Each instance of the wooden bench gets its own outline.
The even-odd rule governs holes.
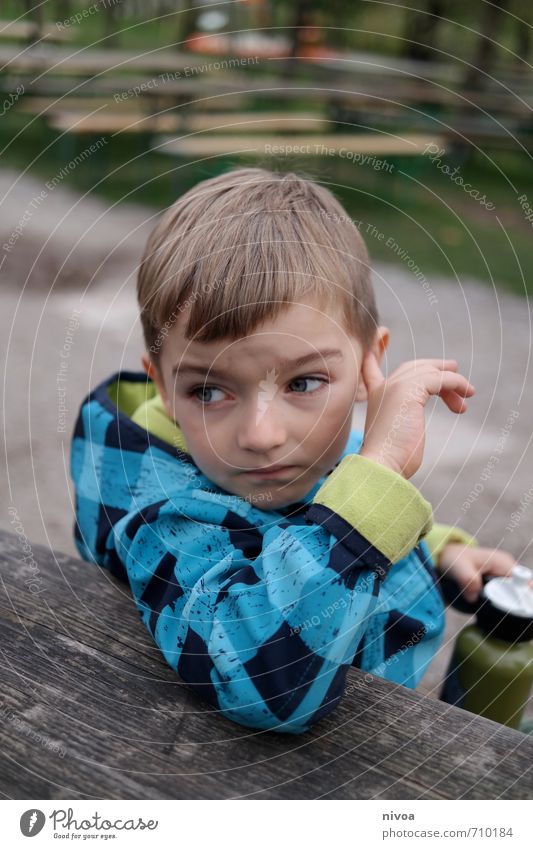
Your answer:
[[[211,130],[220,130],[237,134],[280,129],[293,132],[324,131],[329,125],[322,117],[308,115],[296,116],[290,113],[235,113],[216,115],[209,113],[200,114],[186,110],[182,112],[177,111],[148,114],[140,110],[123,109],[103,108],[94,114],[52,108],[47,114],[50,126],[55,129],[79,134],[84,133],[125,132],[133,133],[144,132],[172,132],[181,129],[186,132],[195,132]]]
[[[85,89],[80,89],[80,96],[70,95],[66,91],[55,96],[24,96],[17,104],[17,110],[35,115],[43,114],[50,115],[54,112],[59,111],[87,114],[101,107],[107,107],[121,114],[142,112],[146,114],[155,111],[153,100],[148,103],[145,93],[118,104],[110,96],[93,96],[89,94],[83,96]],[[234,95],[231,95],[220,100],[216,105],[216,110],[210,109],[208,113],[198,111],[198,106],[193,103],[188,105],[187,112],[188,116],[194,115],[199,118],[209,117],[213,121],[217,119],[223,120],[227,113],[236,110],[245,106],[245,99]],[[9,92],[15,89],[17,84],[2,89],[0,80],[0,90]],[[203,109],[201,101],[199,105]],[[244,114],[250,115],[250,112]]]
[[[323,114],[306,112],[275,111],[256,112],[250,111],[244,112],[230,112],[226,114],[217,114],[212,112],[196,113],[188,111],[184,120],[188,131],[194,132],[210,130],[235,133],[277,131],[282,130],[296,133],[309,132],[325,132],[330,128],[330,123]]]
[[[445,145],[443,138],[434,135],[408,134],[399,135],[384,133],[362,133],[360,134],[328,134],[281,136],[239,136],[216,134],[197,135],[173,139],[157,138],[152,146],[155,151],[168,154],[183,156],[197,156],[230,154],[277,155],[324,156],[331,152],[343,155],[346,159],[361,154],[380,156],[419,156],[430,144],[435,144],[444,149]]]
[[[392,126],[400,132],[437,133],[460,141],[462,136],[473,143],[487,141],[502,147],[514,142],[505,127],[528,145],[531,132],[531,103],[519,101],[508,94],[484,92],[453,92],[425,82],[399,79],[383,84],[375,80],[370,83],[348,78],[337,81],[335,86],[325,87],[320,84],[290,84],[274,77],[230,72],[215,76],[206,74],[175,80],[160,79],[155,86],[140,88],[155,78],[139,77],[139,70],[128,53],[128,63],[119,67],[128,73],[117,75],[116,71],[82,81],[73,88],[71,81],[63,76],[69,69],[62,66],[34,82],[21,77],[26,87],[26,97],[20,101],[20,109],[28,95],[64,97],[58,106],[62,113],[79,110],[70,97],[96,97],[108,96],[116,118],[107,118],[103,129],[139,131],[121,115],[129,108],[148,115],[169,109],[180,110],[181,127],[185,125],[185,114],[195,110],[241,109],[249,100],[279,104],[297,101],[310,104],[317,109],[327,110],[326,119],[341,132],[349,125],[372,127]],[[286,115],[300,131],[304,131],[306,116],[291,112]],[[63,115],[57,119],[60,129],[68,128],[68,120]],[[129,95],[130,91],[138,91],[137,96]],[[85,61],[90,64],[93,58],[88,56]],[[212,119],[206,116],[203,122],[207,123]],[[15,87],[10,79],[9,90]],[[112,100],[124,96],[124,100]]]
[[[0,39],[14,39],[26,41],[33,37],[48,41],[67,41],[72,39],[74,34],[73,29],[62,28],[52,24],[46,24],[41,28],[34,21],[18,20],[0,20]]]
[[[408,126],[412,132],[427,133],[437,133],[443,137],[447,145],[467,144],[477,146],[487,142],[492,148],[505,149],[518,149],[520,143],[529,150],[533,145],[533,121],[497,114],[493,117],[480,112],[468,114],[460,111],[433,115],[424,111],[422,106],[417,110],[386,107],[380,108],[378,104],[371,107],[367,104],[359,106],[354,104],[353,108],[332,103],[329,113],[331,122],[341,130],[358,127],[384,129],[394,128],[397,133]]]
[[[139,111],[135,112],[126,110],[119,112],[104,109],[94,114],[79,113],[68,111],[57,111],[53,110],[47,114],[49,124],[54,129],[78,135],[82,134],[113,133],[125,132],[130,133],[176,132],[180,127],[182,123],[178,114],[158,114],[150,115]]]
[[[31,50],[21,51],[18,45],[0,45],[0,63],[9,65],[10,70],[39,71],[50,71],[55,74],[72,74],[117,72],[172,73],[194,67],[212,65],[219,61],[216,57],[208,57],[193,56],[187,52],[165,47],[145,50],[141,48],[137,50],[116,49],[103,46],[73,48],[40,44]],[[230,70],[242,71],[248,66],[235,64]],[[50,28],[59,31],[55,26]]]
[[[346,799],[533,799],[533,738],[353,668],[348,671],[345,695],[335,710],[303,736],[257,731],[232,723],[197,697],[168,667],[141,622],[127,587],[94,565],[35,545],[23,550],[20,537],[0,531],[1,606],[0,635],[3,658],[0,791],[7,798],[82,798],[157,799],[161,798]]]

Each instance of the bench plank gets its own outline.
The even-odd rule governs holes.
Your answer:
[[[442,137],[433,135],[415,134],[396,135],[391,133],[381,133],[300,135],[296,136],[257,136],[209,135],[169,139],[164,137],[156,139],[152,147],[160,153],[187,156],[227,154],[240,152],[265,154],[270,152],[263,149],[268,145],[274,148],[273,155],[282,150],[289,150],[298,155],[322,155],[321,145],[336,152],[342,149],[351,153],[382,155],[421,155],[429,145],[435,144],[444,149],[446,145]]]
[[[187,113],[189,112],[152,114],[140,111],[103,109],[96,114],[54,109],[48,113],[49,123],[54,129],[71,132],[76,134],[106,132],[175,132],[181,127],[191,132],[218,130],[234,133],[262,132],[279,130],[299,132],[328,130],[328,124],[322,117],[309,115],[295,116],[288,113],[269,113],[265,115],[248,113],[222,115]]]

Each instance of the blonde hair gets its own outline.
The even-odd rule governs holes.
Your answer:
[[[326,187],[292,173],[275,173],[259,168],[244,168],[203,181],[187,192],[167,209],[149,237],[138,274],[137,291],[145,343],[156,367],[164,339],[181,313],[190,306],[184,337],[205,342],[227,338],[233,340],[247,336],[263,321],[274,318],[284,309],[304,296],[314,295],[324,310],[341,305],[346,329],[358,337],[365,349],[370,346],[378,323],[378,316],[370,276],[369,258],[363,238],[341,205]]]

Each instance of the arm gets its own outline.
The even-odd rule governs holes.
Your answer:
[[[413,485],[395,472],[358,455],[346,455],[317,492],[302,526],[284,522],[258,529],[222,506],[204,500],[171,498],[118,521],[108,542],[123,564],[143,620],[171,667],[195,690],[233,721],[256,728],[301,733],[334,709],[342,696],[346,675],[376,605],[379,586],[391,564],[405,555],[431,527],[431,507]],[[255,556],[243,554],[251,539],[257,540]],[[212,522],[218,507],[222,516]]]
[[[361,374],[366,388],[367,410],[363,443],[361,453],[386,465],[408,478],[418,470],[422,462],[425,442],[425,405],[432,395],[439,395],[450,410],[461,415],[467,410],[466,399],[475,394],[475,389],[464,376],[458,373],[458,363],[454,360],[422,359],[404,363],[386,379],[382,373],[375,354],[370,348],[364,355]],[[434,528],[432,536],[421,544],[435,559],[442,573],[438,581],[444,600],[453,604],[458,598],[452,575],[471,593],[476,589],[481,589],[481,577],[477,568],[479,561],[477,551],[484,555],[484,550],[473,547],[474,539],[456,528],[446,528],[442,525]]]

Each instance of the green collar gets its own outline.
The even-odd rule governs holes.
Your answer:
[[[133,421],[157,436],[161,439],[173,445],[185,453],[189,453],[185,439],[180,427],[169,417],[162,399],[157,390],[155,396],[142,403],[131,417]]]
[[[185,453],[190,453],[180,426],[169,417],[161,397],[153,381],[139,382],[135,381],[121,380],[112,383],[108,388],[108,393],[111,399],[121,411],[130,417],[132,421]]]

